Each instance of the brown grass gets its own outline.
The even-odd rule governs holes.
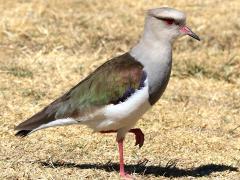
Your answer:
[[[140,149],[134,146],[134,135],[127,135],[125,146],[125,157],[128,170],[138,179],[166,179],[170,177],[178,179],[240,179],[240,173],[236,171],[240,166],[240,56],[239,52],[240,46],[240,0],[223,1],[217,0],[196,1],[184,0],[175,1],[171,0],[156,0],[152,1],[138,0],[117,0],[113,1],[101,0],[93,0],[89,1],[79,0],[59,1],[55,0],[47,1],[41,0],[31,1],[17,0],[5,1],[1,0],[0,5],[1,16],[0,21],[0,127],[0,179],[118,179],[118,156],[115,135],[109,135],[93,134],[92,131],[82,126],[75,126],[52,128],[38,132],[25,139],[14,138],[14,126],[38,111],[78,82],[103,62],[110,58],[126,51],[136,43],[142,31],[145,9],[166,5],[180,9],[186,12],[188,16],[188,23],[192,28],[203,40],[199,43],[187,37],[178,40],[174,47],[174,67],[169,85],[162,99],[139,121],[138,126],[144,131],[146,138],[144,146]]]

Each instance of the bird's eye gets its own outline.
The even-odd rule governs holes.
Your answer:
[[[171,25],[175,22],[174,19],[163,19],[163,20],[166,24]]]

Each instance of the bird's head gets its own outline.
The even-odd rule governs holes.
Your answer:
[[[147,36],[144,38],[153,38],[162,41],[168,41],[173,42],[177,37],[185,35],[188,35],[197,40],[201,40],[200,39],[194,32],[192,32],[190,28],[186,26],[186,15],[182,12],[173,8],[163,7],[164,8],[160,8],[152,9],[148,10],[145,23],[145,31],[144,36]]]

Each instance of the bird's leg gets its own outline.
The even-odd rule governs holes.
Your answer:
[[[123,143],[124,139],[122,138],[118,140],[117,139],[118,144],[119,156],[120,163],[120,167],[119,172],[120,170],[120,176],[124,178],[125,179],[133,179],[132,177],[125,172],[124,167],[123,149]],[[136,141],[135,145],[139,145],[139,148],[141,148],[144,142],[144,135],[140,128],[136,128],[134,129],[130,129],[129,132],[133,133],[135,135],[135,139]],[[111,133],[118,132],[114,130],[110,130],[108,131],[99,131],[102,133]]]
[[[123,139],[121,139],[117,141],[118,143],[119,154],[120,164],[120,176],[124,178],[125,179],[132,179],[132,177],[125,172],[124,168],[124,164],[123,151]]]
[[[135,145],[136,147],[138,144],[140,149],[143,145],[144,141],[144,135],[140,128],[134,128],[136,129],[131,129],[128,131],[135,134],[135,138],[136,142]]]
[[[130,129],[129,132],[133,133],[135,136],[135,141],[136,139],[135,146],[139,145],[139,149],[140,148],[143,146],[144,140],[144,135],[140,128],[133,128],[135,129]],[[108,131],[101,131],[101,133],[111,133],[118,132],[114,130],[110,130]]]
[[[123,150],[123,139],[119,139],[121,140],[118,140],[118,148],[119,152],[120,164],[120,176],[125,176],[124,165]]]

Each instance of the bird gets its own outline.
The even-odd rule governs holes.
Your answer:
[[[144,134],[141,129],[134,127],[141,116],[145,113],[159,100],[166,88],[169,81],[172,67],[172,45],[177,38],[186,35],[200,41],[200,39],[186,24],[186,16],[184,12],[170,7],[153,8],[146,11],[144,29],[137,44],[131,48],[128,52],[124,53],[105,62],[75,86],[37,113],[22,123],[15,127],[16,132],[16,136],[24,137],[39,130],[55,126],[79,124],[88,126],[93,132],[106,133],[112,133],[116,132],[116,140],[118,144],[119,158],[119,168],[120,176],[126,178],[130,176],[124,169],[123,146],[125,137],[128,132],[135,134],[135,144],[142,148],[144,141]]]

